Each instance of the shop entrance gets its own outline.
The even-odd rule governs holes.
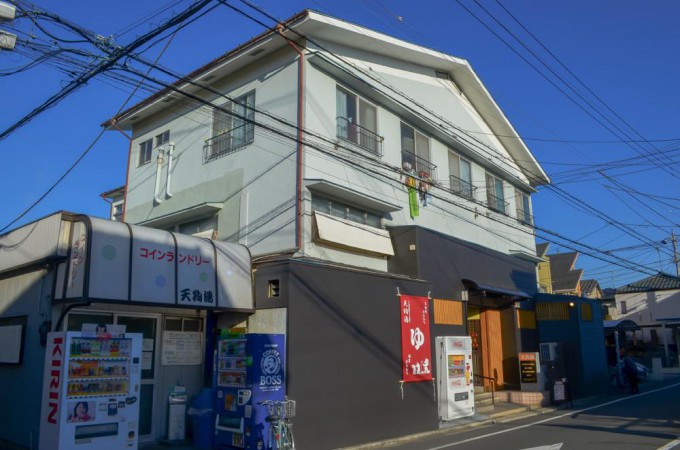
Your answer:
[[[126,325],[126,332],[143,334],[141,384],[140,388],[139,437],[141,442],[153,439],[153,419],[152,409],[154,398],[154,387],[156,383],[156,350],[159,315],[132,315],[121,313],[101,313],[89,312],[72,312],[68,314],[66,331],[80,331],[83,323],[98,323]]]
[[[480,376],[474,381],[478,385],[482,385],[487,389],[491,388],[492,378],[496,380],[495,388],[499,390],[506,389],[519,389],[519,380],[515,331],[514,308],[500,309],[469,305],[467,321],[469,334],[472,340],[472,354],[475,374]]]

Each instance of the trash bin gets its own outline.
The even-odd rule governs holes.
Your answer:
[[[187,412],[191,419],[193,434],[193,441],[195,446],[199,448],[209,449],[213,447],[214,433],[214,391],[210,388],[203,388],[199,393],[192,401],[191,406]]]

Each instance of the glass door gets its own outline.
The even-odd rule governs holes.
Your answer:
[[[156,368],[156,347],[158,324],[158,318],[155,316],[145,316],[116,314],[116,323],[120,325],[125,325],[127,333],[141,333],[143,337],[142,354],[142,364],[140,394],[139,429],[140,439],[152,437],[153,425],[152,416],[153,418],[152,409],[154,397],[154,391]]]

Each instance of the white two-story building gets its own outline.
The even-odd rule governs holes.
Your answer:
[[[274,30],[264,32],[108,121],[106,126],[132,132],[122,219],[128,223],[247,245],[253,257],[255,309],[247,313],[204,308],[204,329],[246,324],[249,331],[287,334],[288,394],[299,402],[295,436],[302,448],[332,448],[438,428],[439,416],[432,383],[402,383],[399,294],[431,298],[431,336],[472,335],[477,384],[488,384],[493,377],[499,389],[519,389],[517,353],[535,340],[535,325],[523,318],[517,305],[537,291],[536,259],[531,194],[550,181],[467,61],[312,11],[303,11]],[[154,428],[162,436],[162,418]]]

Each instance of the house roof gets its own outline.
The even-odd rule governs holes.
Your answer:
[[[544,258],[546,255],[549,248],[549,243],[537,243],[536,246],[536,253],[538,257]]]
[[[103,126],[116,126],[125,129],[132,129],[133,123],[167,108],[169,102],[180,99],[180,92],[189,92],[196,96],[211,80],[245,68],[256,60],[268,57],[274,52],[289,45],[279,34],[304,46],[314,47],[317,54],[326,51],[323,47],[307,44],[313,39],[325,43],[337,43],[391,58],[398,58],[409,64],[417,64],[450,74],[466,96],[527,177],[531,186],[549,184],[549,178],[515,130],[470,65],[466,60],[404,41],[340,19],[335,18],[310,10],[304,10],[283,22],[279,29],[270,29],[228,52],[132,107],[105,122]]]
[[[581,285],[581,289],[582,295],[587,296],[587,294],[591,293],[596,290],[600,290],[600,293],[602,293],[600,286],[598,281],[593,279],[590,279],[586,280],[582,280],[580,281]]]
[[[680,289],[680,277],[678,277],[663,273],[657,274],[616,289],[616,293],[627,293],[644,292]]]
[[[573,269],[578,256],[578,252],[569,252],[567,253],[560,253],[548,255],[550,266],[551,275],[554,292],[569,291],[576,291],[583,273],[583,269]]]

